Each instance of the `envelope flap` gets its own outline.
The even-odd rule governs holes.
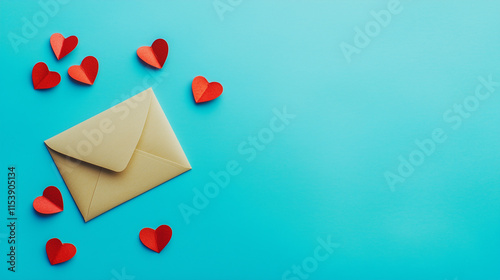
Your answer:
[[[147,118],[153,93],[151,89],[148,89],[127,100],[81,123],[45,141],[46,145],[50,148],[64,155],[101,167],[117,172],[123,171],[127,166],[140,139],[145,122]]]

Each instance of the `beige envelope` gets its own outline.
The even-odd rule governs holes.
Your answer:
[[[190,165],[170,125],[151,88],[45,141],[47,147],[58,169],[86,222],[105,212],[191,169]]]

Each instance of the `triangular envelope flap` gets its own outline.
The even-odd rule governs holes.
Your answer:
[[[122,172],[117,173],[115,172],[103,171],[100,176],[99,181],[94,191],[92,201],[84,218],[87,221],[137,196],[189,170],[189,169],[172,162],[136,149],[133,157],[127,169]]]
[[[153,95],[151,100],[151,104],[148,116],[142,132],[142,136],[136,148],[146,152],[168,160],[180,165],[191,170],[191,167],[181,146],[169,122],[156,97]]]
[[[148,89],[127,100],[81,123],[45,141],[46,145],[50,148],[58,152],[73,158],[117,172],[123,171],[127,166],[131,158],[139,140],[148,114],[153,93],[151,89]]]
[[[79,209],[83,217],[85,218],[88,212],[97,183],[102,170],[104,169],[75,159],[61,154],[49,148],[48,150],[73,198]]]

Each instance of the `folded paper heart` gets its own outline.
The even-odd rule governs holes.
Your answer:
[[[76,248],[73,244],[67,243],[63,244],[60,240],[56,238],[51,238],[46,244],[46,251],[49,262],[53,265],[65,262],[69,260],[75,256],[76,252]]]
[[[151,46],[152,47],[146,46],[141,47],[136,51],[139,58],[149,65],[156,68],[162,68],[165,62],[168,55],[168,46],[167,42],[163,39],[156,39]]]
[[[223,88],[221,84],[217,82],[213,82],[209,83],[206,78],[202,76],[198,76],[193,79],[192,86],[193,95],[196,103],[200,103],[210,101],[218,97],[222,94]]]
[[[169,242],[172,236],[172,229],[167,225],[160,225],[156,230],[149,228],[143,228],[140,232],[139,236],[142,243],[148,248],[158,253],[160,253],[163,249]]]
[[[35,210],[39,213],[44,214],[53,214],[57,213],[62,212],[64,208],[63,205],[63,201],[62,196],[58,188],[54,186],[49,186],[43,191],[43,195],[36,198],[33,202],[33,206]]]
[[[61,79],[59,73],[55,72],[49,70],[47,66],[44,62],[39,62],[32,68],[32,80],[34,89],[45,89],[52,88],[56,86],[60,83]]]
[[[50,38],[50,43],[56,57],[59,60],[68,54],[75,49],[78,43],[78,38],[75,36],[71,36],[67,38],[64,38],[64,36],[58,33],[54,33]]]
[[[92,85],[96,78],[98,71],[99,66],[98,62],[96,58],[92,56],[87,56],[82,61],[81,65],[76,65],[69,67],[68,72],[69,76],[75,80],[85,84]]]

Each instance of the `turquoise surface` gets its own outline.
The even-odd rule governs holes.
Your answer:
[[[0,213],[0,279],[290,279],[472,280],[500,279],[500,32],[500,1],[481,1],[276,1],[236,0],[182,1],[40,1],[0,1],[1,162]],[[82,218],[42,141],[47,139],[151,86],[194,169],[84,224]],[[7,217],[8,166],[16,166],[16,273],[8,271],[9,232]],[[147,68],[137,58],[136,49],[159,38],[167,39],[171,51],[162,70]],[[65,204],[64,212],[43,218],[33,210],[32,201],[50,184],[60,188]],[[140,244],[138,233],[144,227],[155,228],[163,223],[173,227],[173,239],[159,255]],[[200,74],[225,86],[223,95],[207,104],[194,104],[190,81]],[[67,75],[67,69],[91,54],[99,60],[100,68],[94,86],[75,84]],[[45,244],[53,236],[77,246],[77,256],[65,263],[52,267],[46,259]],[[58,87],[43,91],[34,90],[31,81],[31,67],[41,60],[63,77]],[[78,48],[57,62],[48,40],[55,32],[79,36]],[[225,180],[217,185],[216,175]]]

